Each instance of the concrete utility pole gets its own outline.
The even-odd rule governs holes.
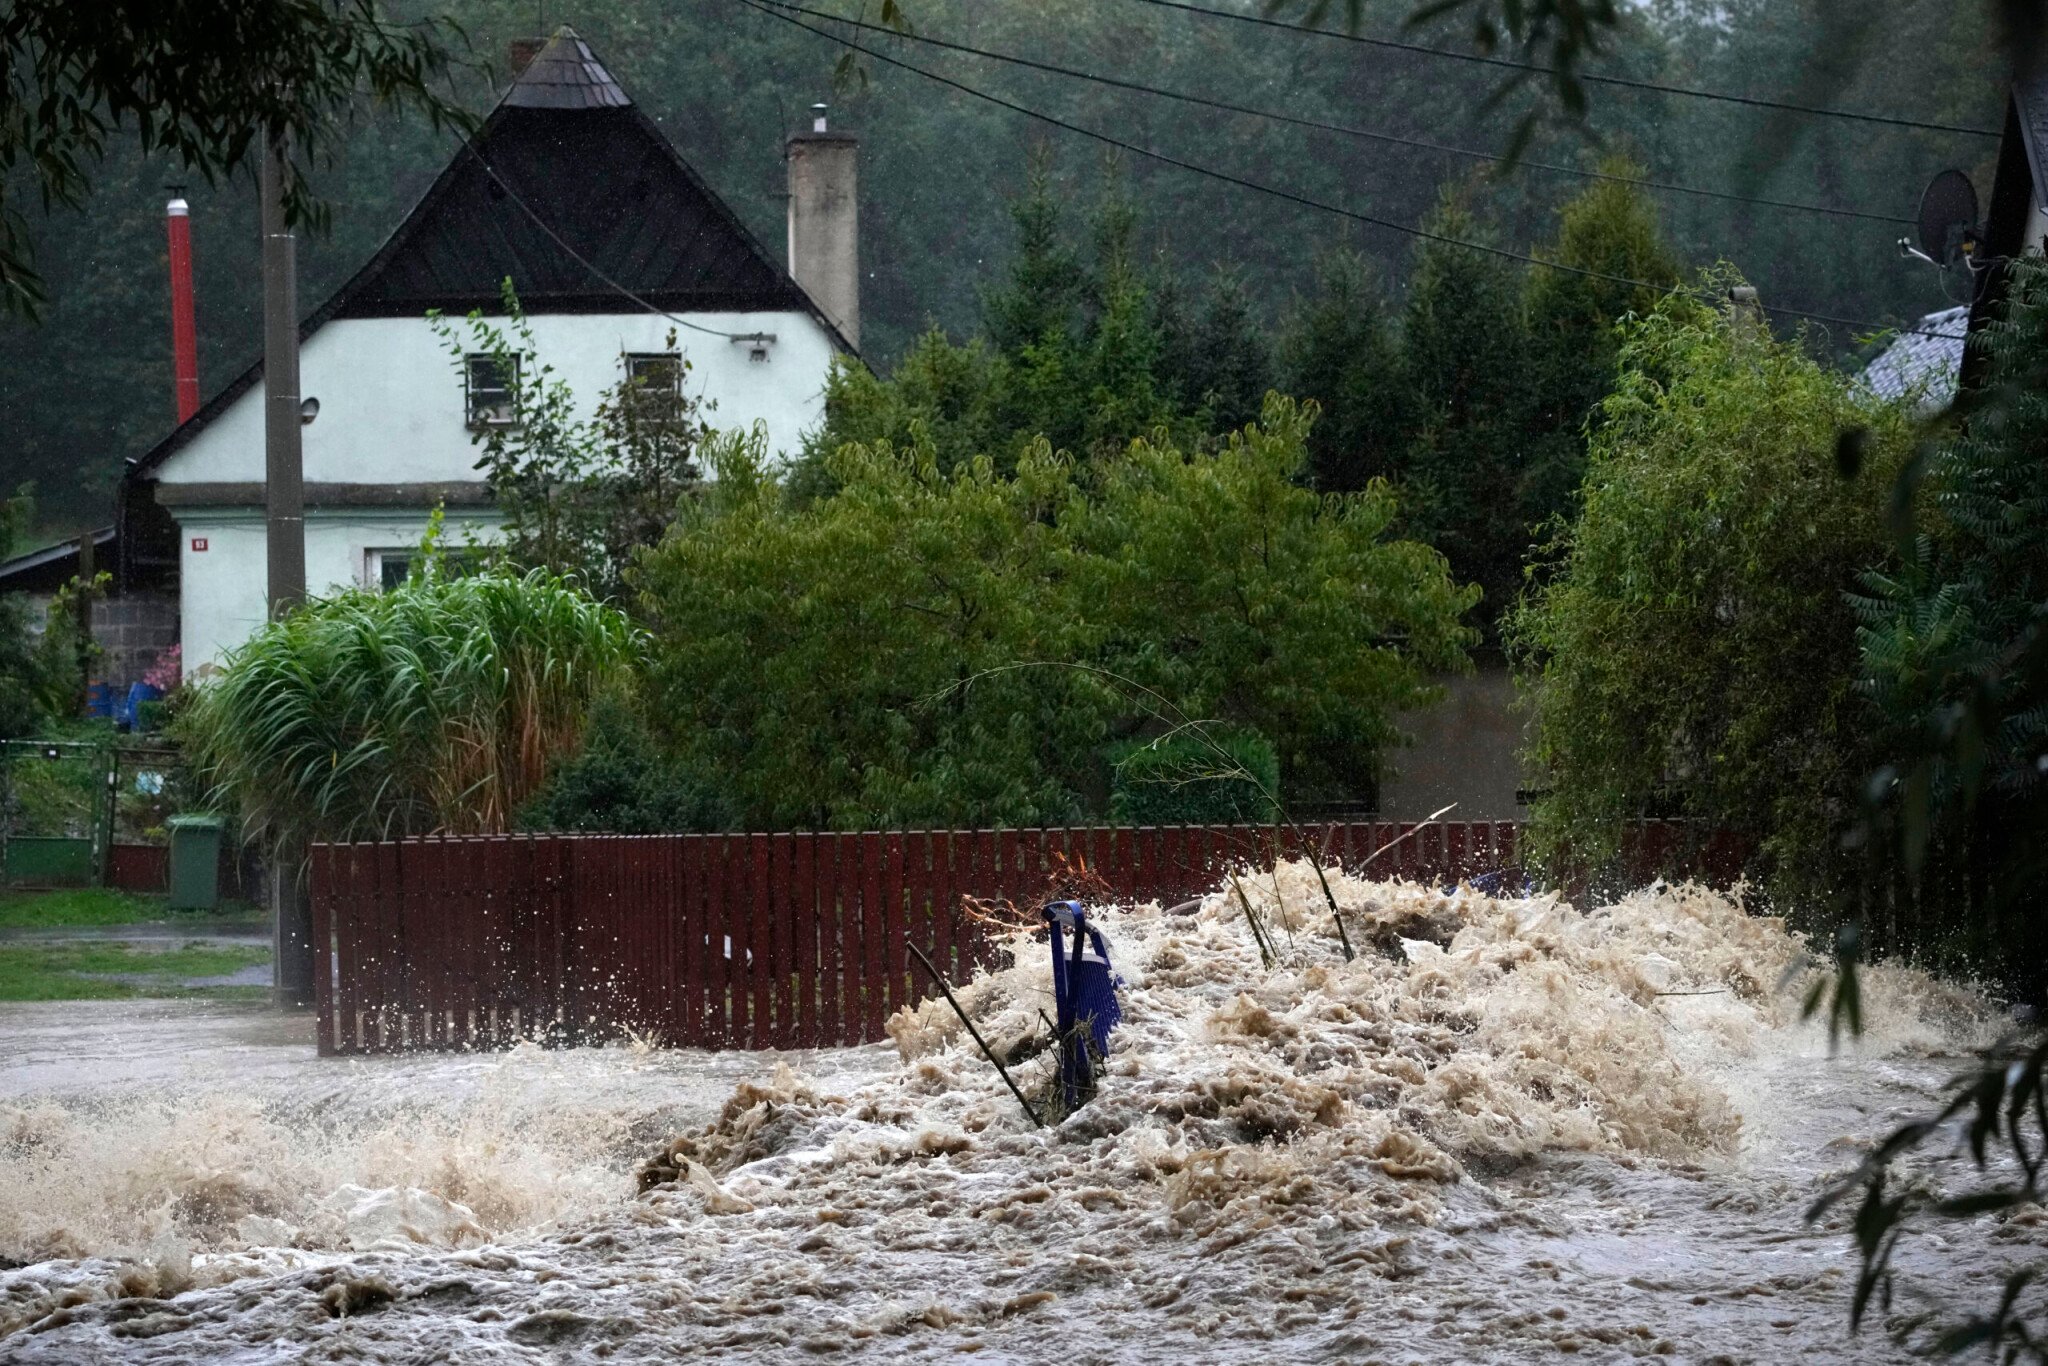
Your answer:
[[[269,615],[275,619],[305,597],[305,559],[301,417],[295,249],[295,239],[286,222],[284,208],[285,148],[281,139],[272,139],[267,146],[261,169],[266,464],[265,492]]]
[[[275,137],[266,146],[260,174],[264,301],[265,485],[268,614],[275,621],[306,597],[302,433],[296,284],[295,239],[287,225],[284,211],[285,145]],[[313,1003],[315,962],[309,887],[305,884],[304,849],[280,849],[270,875],[273,924],[273,996],[278,1007],[297,1008]]]

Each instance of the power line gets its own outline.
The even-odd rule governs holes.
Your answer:
[[[1520,263],[1661,294],[1669,287],[1614,274],[1547,260],[1507,248],[1468,241],[1353,210],[1188,161],[1050,115],[926,69],[819,28],[794,15],[771,7],[769,0],[739,0],[744,5],[855,52],[1051,126],[1184,171],[1404,235],[1516,261]],[[1916,331],[1764,303],[1767,312],[1874,331]]]
[[[762,0],[774,8],[972,56],[1226,112],[1267,119],[1307,129],[1428,150],[1434,152],[1596,180],[1634,185],[1649,189],[1767,207],[1896,224],[1913,222],[1906,217],[1745,195],[1522,158],[1511,159],[1503,155],[1316,120],[1098,74],[848,18],[778,0]]]
[[[1618,88],[1680,96],[1793,113],[1850,120],[1911,129],[1959,134],[1996,139],[2002,135],[1993,129],[1827,108],[1594,73],[1571,73],[1575,79]],[[1544,75],[1559,75],[1557,67],[1327,29],[1312,29],[1262,15],[1213,9],[1181,0],[1136,0],[1141,3],[1209,18],[1255,25],[1409,53]]]

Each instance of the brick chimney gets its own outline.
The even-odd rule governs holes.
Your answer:
[[[828,130],[826,105],[812,105],[812,130],[789,138],[786,150],[788,181],[788,254],[790,274],[853,347],[859,347],[858,141],[853,135]]]

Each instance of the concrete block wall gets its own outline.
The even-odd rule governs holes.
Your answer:
[[[106,599],[93,605],[93,635],[103,652],[97,672],[119,695],[124,695],[131,684],[138,681],[154,666],[163,651],[179,641],[178,603],[175,595],[137,592]]]

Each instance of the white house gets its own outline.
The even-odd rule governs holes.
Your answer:
[[[302,324],[301,391],[319,405],[303,436],[307,591],[388,584],[440,506],[455,537],[466,527],[488,536],[498,520],[476,466],[475,428],[497,418],[500,378],[485,358],[452,357],[424,315],[502,314],[501,281],[512,280],[544,360],[590,405],[631,366],[646,376],[674,376],[686,357],[689,388],[715,406],[708,419],[723,429],[764,424],[772,447],[791,451],[822,415],[822,389],[834,353],[852,350],[858,326],[854,140],[818,127],[791,143],[791,252],[795,275],[768,254],[570,29],[561,29],[519,72],[497,107],[376,254]],[[119,514],[124,580],[174,579],[185,668],[202,675],[265,620],[264,405],[259,361],[128,470]]]

